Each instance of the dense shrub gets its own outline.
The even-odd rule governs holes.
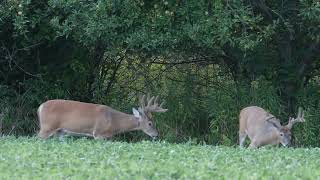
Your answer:
[[[146,1],[142,0],[108,1],[48,0],[44,1],[26,0],[2,0],[0,4],[0,117],[1,133],[27,135],[36,133],[38,129],[36,110],[41,103],[48,99],[59,98],[107,104],[119,110],[130,113],[132,108],[138,106],[138,98],[143,94],[159,95],[166,103],[168,113],[156,115],[156,125],[160,130],[162,138],[175,142],[188,141],[232,145],[237,143],[238,117],[241,108],[250,105],[260,105],[281,119],[285,124],[289,116],[294,116],[299,105],[306,110],[306,122],[294,128],[294,144],[301,146],[319,146],[319,96],[320,39],[317,27],[320,23],[320,7],[318,2],[307,0],[280,2],[276,0],[251,2],[243,0],[219,1],[197,0],[185,1]],[[117,136],[117,138],[129,140],[139,140],[147,137],[138,131]]]

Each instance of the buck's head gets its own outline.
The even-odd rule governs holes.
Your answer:
[[[145,103],[145,95],[143,95],[140,100],[140,106],[137,111],[137,109],[133,108],[133,113],[135,117],[139,119],[139,126],[138,128],[151,137],[154,138],[158,137],[158,132],[154,125],[152,116],[152,112],[165,112],[168,110],[162,108],[163,103],[162,103],[159,105],[157,101],[158,101],[158,96],[156,97],[150,97],[149,94]]]
[[[302,108],[299,108],[297,117],[295,118],[289,117],[289,120],[287,125],[286,126],[282,126],[279,122],[280,121],[273,121],[272,118],[268,119],[267,121],[271,123],[273,126],[277,128],[277,131],[276,131],[279,142],[284,146],[286,146],[290,145],[292,136],[291,131],[292,128],[295,123],[300,122],[305,122],[304,115],[304,111],[303,113]]]
[[[283,146],[287,146],[290,145],[292,134],[291,136],[291,132],[290,129],[289,129],[285,127],[280,127],[278,133],[279,141]]]

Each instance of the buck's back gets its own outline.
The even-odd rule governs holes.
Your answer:
[[[266,117],[270,116],[272,114],[270,114],[262,108],[257,106],[250,106],[241,110],[240,115],[240,128],[241,126],[245,129],[242,130],[247,132],[249,136],[252,136],[258,132],[266,128],[267,128]]]
[[[98,120],[104,118],[106,112],[107,106],[95,104],[81,102],[68,100],[49,100],[42,104],[39,108],[38,112],[41,124],[43,124],[67,129],[71,131],[75,131],[76,132],[81,130],[83,131],[87,131],[91,132],[94,124]]]

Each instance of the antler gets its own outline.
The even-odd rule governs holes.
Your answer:
[[[295,118],[289,117],[289,121],[287,125],[285,126],[290,129],[291,129],[294,124],[298,122],[305,122],[304,115],[304,110],[303,112],[301,107],[299,107],[297,118]]]
[[[148,93],[147,97],[147,101],[145,103],[145,95],[142,96],[140,100],[140,107],[143,111],[148,112],[165,112],[169,109],[163,109],[162,107],[164,103],[163,101],[160,105],[159,105],[157,101],[159,96],[154,97],[153,95],[150,99],[150,95]]]

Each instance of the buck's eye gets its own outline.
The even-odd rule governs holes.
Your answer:
[[[280,136],[283,136],[283,133],[280,133]]]
[[[148,125],[151,126],[152,124],[152,122],[149,122]]]

